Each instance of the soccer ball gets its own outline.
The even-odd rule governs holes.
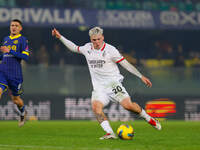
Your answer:
[[[117,133],[120,139],[127,140],[131,140],[133,138],[134,134],[134,130],[132,126],[130,125],[122,124],[122,126],[121,124],[117,130]]]

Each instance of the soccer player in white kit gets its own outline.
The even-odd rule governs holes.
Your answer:
[[[107,133],[99,139],[113,139],[117,138],[114,133],[110,125],[108,120],[103,111],[104,106],[108,104],[110,100],[115,101],[119,103],[126,109],[137,114],[143,118],[156,129],[161,130],[161,124],[156,120],[147,114],[144,109],[143,109],[136,103],[131,101],[131,99],[125,88],[122,86],[123,77],[120,73],[117,65],[118,63],[127,70],[138,77],[149,87],[153,86],[152,85],[151,81],[140,73],[139,71],[124,58],[115,47],[109,44],[104,42],[103,30],[99,27],[95,27],[89,30],[89,34],[91,42],[87,43],[83,46],[78,46],[72,42],[61,35],[58,30],[54,28],[52,31],[52,35],[59,39],[67,48],[73,52],[80,53],[84,55],[87,61],[91,77],[93,87],[92,98],[91,97],[92,105],[92,109],[98,121],[103,129]]]

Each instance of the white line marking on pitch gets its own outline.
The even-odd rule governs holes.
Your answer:
[[[71,147],[56,146],[41,146],[27,145],[12,145],[0,144],[0,149],[4,148],[2,147],[10,148],[8,147],[13,148],[33,148],[48,149],[56,149],[56,150],[60,149],[63,150],[61,149],[68,150],[75,150],[73,149],[82,150],[121,150],[117,148],[118,149],[102,148],[94,148],[96,149],[92,148],[78,148],[78,149],[74,147],[70,148]]]
[[[67,147],[55,146],[41,146],[27,145],[8,145],[0,144],[0,147],[10,147],[19,148],[17,147],[22,148],[38,148],[51,149],[71,149]]]

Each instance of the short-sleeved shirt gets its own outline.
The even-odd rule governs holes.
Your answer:
[[[0,65],[0,72],[4,73],[8,78],[12,78],[19,80],[23,80],[22,73],[21,63],[21,59],[16,57],[13,55],[8,53],[4,53],[3,56],[2,61]],[[13,37],[9,36],[5,37],[3,41],[3,46],[6,46],[10,49],[16,52],[18,52],[29,56],[29,53],[28,42],[26,38],[20,34]]]

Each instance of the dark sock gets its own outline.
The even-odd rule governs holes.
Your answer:
[[[20,111],[21,114],[19,115],[24,115],[25,107],[26,106],[20,106],[22,107],[18,106],[17,106],[19,111]]]

